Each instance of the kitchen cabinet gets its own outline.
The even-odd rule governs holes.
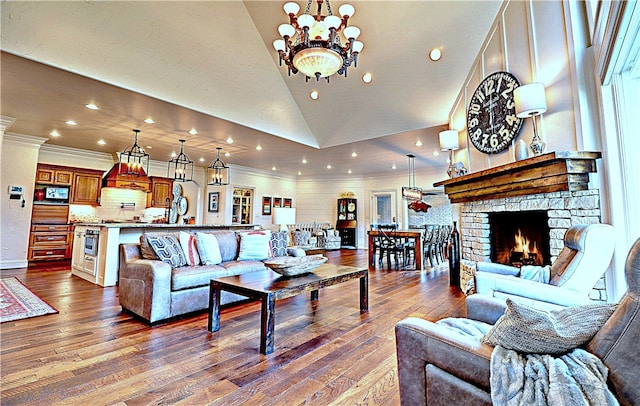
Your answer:
[[[71,198],[70,204],[99,205],[101,192],[102,179],[103,171],[85,170],[76,170],[73,174],[73,180]]]
[[[252,216],[253,198],[254,190],[246,188],[233,188],[232,205],[232,224],[251,224]]]
[[[341,246],[348,247],[357,248],[357,199],[349,198],[342,198],[338,200],[337,218],[336,229],[339,231],[341,239]]]
[[[67,259],[71,258],[71,249],[73,237],[72,226],[64,224],[51,224],[49,225],[41,224],[31,226],[30,241],[28,255],[28,261],[49,260],[54,260]]]
[[[72,252],[71,267],[72,274],[80,277],[93,283],[97,283],[98,260],[97,256],[85,253],[85,242],[87,230],[98,231],[100,230],[96,227],[76,226],[75,228]]]
[[[73,172],[71,168],[56,166],[55,165],[39,164],[37,168],[36,175],[36,183],[50,184],[61,185],[71,185],[73,177]]]
[[[173,180],[169,178],[157,177],[150,177],[151,181],[151,192],[147,194],[147,207],[155,207],[166,208],[170,207],[171,202],[172,198],[172,194]]]

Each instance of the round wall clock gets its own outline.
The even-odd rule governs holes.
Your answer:
[[[486,77],[479,85],[472,96],[467,113],[467,123],[468,133],[472,143],[478,150],[487,153],[498,153],[507,148],[511,142],[518,134],[522,125],[522,119],[517,117],[515,112],[514,91],[520,84],[515,76],[507,72],[495,72]]]

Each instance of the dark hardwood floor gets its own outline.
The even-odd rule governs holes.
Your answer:
[[[399,405],[394,328],[396,322],[410,315],[433,320],[450,316],[464,316],[464,296],[458,289],[449,287],[447,264],[425,271],[379,269],[369,273],[369,313],[360,314],[358,296],[359,282],[355,280],[321,290],[319,300],[311,303],[307,294],[276,302],[275,352],[267,356],[259,354],[260,315],[258,302],[222,309],[220,332],[208,333],[206,312],[152,327],[120,310],[117,287],[102,288],[71,275],[67,266],[1,270],[1,276],[15,276],[34,292],[58,310],[58,314],[0,324],[1,405],[94,405],[203,404],[226,405]],[[366,267],[368,253],[362,249],[327,252],[330,262]]]

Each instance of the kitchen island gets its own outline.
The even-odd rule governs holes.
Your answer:
[[[189,232],[223,230],[249,230],[257,228],[253,225],[224,225],[208,224],[204,225],[186,224],[141,223],[76,223],[75,225],[71,264],[72,274],[104,287],[109,286],[115,286],[118,282],[119,256],[119,246],[123,243],[138,243],[141,234],[155,232],[177,232],[182,231]]]

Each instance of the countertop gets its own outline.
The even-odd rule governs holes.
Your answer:
[[[251,224],[250,225],[244,224],[223,225],[219,224],[202,224],[198,225],[194,224],[178,224],[156,223],[143,223],[133,222],[131,223],[75,223],[76,226],[87,226],[111,228],[144,228],[175,229],[179,228],[202,229],[212,229],[214,228],[227,229],[244,228],[242,229],[254,228],[255,225]]]

